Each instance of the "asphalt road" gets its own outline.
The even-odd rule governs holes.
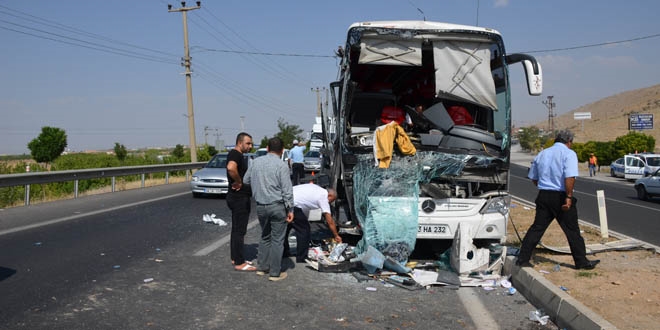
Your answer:
[[[202,221],[202,213],[214,213],[223,220],[231,219],[224,199],[212,198],[192,199],[185,183],[118,193],[0,211],[0,329],[327,329],[331,328],[366,329],[392,329],[396,328],[427,329],[551,329],[550,325],[543,327],[527,319],[529,312],[535,309],[520,294],[508,295],[502,288],[492,291],[471,288],[410,291],[374,281],[359,282],[349,273],[334,274],[317,272],[300,264],[285,262],[289,278],[275,283],[254,274],[234,271],[230,264],[228,242],[230,227],[207,224]],[[256,225],[254,209],[246,240],[248,257],[254,258],[260,230]]]

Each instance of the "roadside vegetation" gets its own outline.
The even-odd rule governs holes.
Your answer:
[[[169,149],[152,149],[129,151],[121,142],[115,142],[112,150],[105,153],[66,153],[67,137],[65,130],[59,128],[46,126],[42,128],[40,135],[31,141],[28,145],[32,155],[9,155],[0,157],[0,175],[7,174],[17,174],[29,172],[39,172],[72,170],[129,166],[141,166],[163,164],[187,163],[191,161],[190,150],[179,144]],[[69,198],[74,194],[74,182],[58,182],[46,184],[30,185],[30,201],[35,203]],[[25,196],[25,186],[20,186],[0,188],[0,208],[23,205]],[[275,136],[281,137],[287,146],[291,145],[294,139],[302,139],[303,130],[297,125],[290,124],[280,118],[277,123],[279,131]],[[111,185],[111,178],[98,178],[100,179],[80,180],[78,184],[78,191],[81,195],[95,191],[103,191]],[[206,162],[219,152],[214,146],[205,144],[198,148],[197,155],[199,162]],[[141,182],[141,175],[116,177],[116,187],[120,190],[128,187],[137,186],[135,182]],[[148,181],[163,181],[166,173],[151,173],[144,178]],[[170,179],[177,181],[176,177],[185,177],[185,171],[170,172]],[[268,137],[263,137],[267,144]]]
[[[646,152],[647,151],[654,151],[656,142],[653,136],[642,133],[632,131],[625,135],[617,137],[614,141],[589,141],[585,143],[574,143],[572,149],[577,153],[579,162],[585,162],[588,160],[590,153],[594,153],[598,159],[599,166],[608,166],[613,161],[624,156],[625,154]],[[536,153],[544,148],[548,148],[554,144],[554,138],[555,134],[543,134],[539,128],[532,126],[533,127],[522,128],[518,134],[518,138],[521,148],[525,151]]]

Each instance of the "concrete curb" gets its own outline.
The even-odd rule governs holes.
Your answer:
[[[543,310],[545,314],[550,316],[554,323],[561,329],[568,328],[566,329],[588,330],[595,329],[614,330],[618,328],[565,292],[560,289],[532,268],[515,266],[515,257],[509,256],[505,259],[503,274],[511,276],[511,282],[518,291],[535,306]]]

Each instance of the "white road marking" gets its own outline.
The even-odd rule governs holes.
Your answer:
[[[474,288],[468,287],[461,287],[458,291],[458,297],[473,321],[477,329],[490,330],[496,330],[500,329],[496,322],[478,297]]]
[[[217,249],[228,243],[230,240],[231,235],[229,234],[201,249],[194,253],[193,256],[205,256]],[[254,221],[249,222],[247,228],[248,231],[259,223],[257,220],[252,220]]]
[[[658,212],[660,212],[660,209],[655,208],[642,205],[624,201],[619,200],[605,197],[607,198],[604,198],[609,201],[615,202],[632,206],[637,207],[639,207]],[[577,193],[582,194],[587,196],[596,197],[596,194],[589,193],[577,190],[574,190],[574,193]],[[527,178],[512,175],[511,177],[516,178],[523,180],[529,181],[529,179]]]
[[[72,220],[84,217],[103,213],[122,209],[130,207],[149,203],[183,195],[191,193],[189,192],[185,192],[151,199],[127,204],[117,206],[99,210],[83,213],[42,222],[29,225],[22,226],[0,231],[0,236],[7,234],[48,225]]]

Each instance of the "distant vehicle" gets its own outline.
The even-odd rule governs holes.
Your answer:
[[[190,184],[193,197],[199,197],[204,194],[226,195],[229,187],[226,168],[227,164],[227,157],[228,153],[219,153],[214,156],[204,167],[193,175]]]
[[[660,154],[640,153],[642,154],[632,154],[624,156],[625,160],[624,177],[628,180],[632,180],[644,177],[651,174],[660,169]]]
[[[268,153],[267,148],[259,148],[255,153],[255,158],[258,157],[266,155]]]
[[[321,169],[321,162],[322,156],[319,150],[312,150],[307,152],[304,156],[304,170],[307,172],[313,172],[311,171],[319,172]]]
[[[656,170],[655,172],[650,175],[640,178],[636,180],[634,185],[637,195],[640,200],[648,200],[653,197],[660,196],[660,170]]]
[[[258,157],[265,155],[268,153],[267,148],[259,148],[255,153],[255,158]],[[288,162],[289,156],[289,149],[284,149],[282,154],[281,159],[286,162]]]
[[[612,162],[610,166],[610,173],[612,177],[618,177],[622,178],[624,177],[625,169],[625,158],[622,157]]]
[[[322,117],[316,117],[315,119],[315,123],[312,130],[310,141],[310,150],[319,150],[323,145],[323,129],[321,119],[322,121]]]

